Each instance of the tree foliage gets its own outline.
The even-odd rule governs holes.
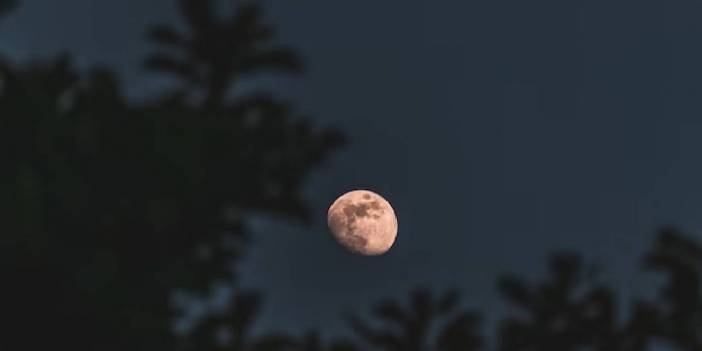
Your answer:
[[[0,0],[0,15],[2,15],[8,12],[13,9],[16,5],[16,1],[14,0]]]
[[[151,101],[136,103],[127,99],[117,74],[103,67],[79,73],[68,54],[19,64],[0,59],[0,272],[3,279],[0,311],[12,327],[0,339],[0,350],[35,350],[60,347],[76,350],[283,351],[456,351],[487,350],[488,344],[480,329],[481,313],[461,307],[460,292],[451,290],[439,293],[429,288],[415,288],[406,300],[384,299],[373,305],[368,316],[358,312],[347,317],[353,340],[329,340],[313,329],[302,335],[252,332],[264,302],[260,292],[234,289],[227,308],[205,317],[189,334],[175,336],[170,325],[178,312],[169,299],[177,289],[205,298],[215,280],[236,281],[233,266],[248,244],[247,215],[255,212],[286,220],[309,221],[310,213],[301,189],[310,172],[345,142],[340,131],[317,128],[287,102],[267,91],[239,95],[239,83],[260,72],[297,73],[304,67],[293,49],[276,44],[274,27],[264,23],[260,4],[243,2],[231,16],[215,17],[214,0],[178,0],[186,28],[162,24],[149,29],[148,38],[160,48],[145,60],[146,69],[178,79],[179,84]],[[662,228],[651,249],[643,256],[643,268],[666,278],[653,300],[636,299],[626,307],[619,303],[616,290],[594,279],[593,271],[575,252],[551,255],[546,279],[537,283],[509,273],[498,280],[498,289],[512,310],[499,323],[494,347],[501,351],[554,350],[644,351],[658,340],[685,351],[702,351],[702,246],[674,227]],[[16,6],[14,0],[0,0],[0,16]]]
[[[260,4],[253,2],[242,4],[234,14],[225,18],[218,18],[215,13],[213,1],[180,0],[179,4],[186,24],[186,32],[180,31],[172,26],[164,24],[157,25],[151,28],[148,34],[151,40],[163,47],[166,51],[159,51],[149,56],[145,63],[147,68],[175,75],[183,80],[185,89],[183,93],[202,95],[205,106],[217,106],[223,103],[229,88],[239,82],[247,75],[269,71],[292,73],[301,71],[303,66],[296,52],[290,48],[272,43],[276,33],[273,28],[263,22]],[[167,52],[180,54],[175,55]]]
[[[162,94],[167,97],[137,104],[126,99],[118,78],[110,70],[97,68],[81,75],[73,66],[68,55],[21,65],[1,64],[0,69],[0,152],[3,170],[0,175],[2,251],[4,273],[11,283],[9,290],[22,304],[12,301],[9,310],[21,325],[48,332],[50,337],[33,341],[73,342],[75,348],[110,350],[172,348],[174,343],[170,326],[174,313],[169,297],[176,288],[206,296],[213,281],[233,278],[232,261],[241,255],[246,239],[245,215],[254,212],[295,220],[306,220],[310,217],[301,189],[308,174],[344,142],[341,134],[335,130],[315,128],[309,120],[296,115],[290,104],[266,92],[227,100],[222,89],[252,70],[290,69],[290,62],[277,60],[277,51],[257,50],[262,42],[274,39],[249,30],[259,25],[256,7],[245,6],[226,23],[227,32],[207,15],[213,1],[185,1],[180,2],[196,43],[185,48],[199,71],[206,71],[200,82],[207,97],[203,102],[188,98],[200,85]],[[282,56],[292,58],[292,50]]]
[[[499,349],[504,351],[533,350],[579,350],[586,346],[598,350],[626,350],[628,335],[626,329],[617,324],[618,314],[617,305],[613,291],[605,286],[588,282],[587,271],[577,255],[570,253],[559,253],[553,255],[549,261],[550,277],[548,281],[538,284],[529,284],[515,275],[505,275],[500,280],[498,286],[505,299],[520,309],[519,317],[509,317],[502,322],[499,336],[500,344]]]
[[[398,301],[391,299],[386,299],[376,304],[372,311],[372,316],[376,318],[379,323],[368,322],[356,315],[350,315],[349,321],[352,328],[364,344],[373,349],[386,351],[439,350],[445,351],[462,350],[469,351],[482,349],[483,341],[477,329],[480,319],[477,313],[459,308],[459,291],[451,290],[437,296],[428,288],[416,288],[410,294],[408,303],[404,306]]]
[[[667,281],[660,290],[656,300],[652,306],[655,308],[656,324],[654,331],[654,336],[665,339],[684,350],[702,350],[702,289],[700,272],[702,271],[702,247],[678,230],[670,226],[662,229],[652,248],[646,255],[644,259],[644,267],[664,274]]]

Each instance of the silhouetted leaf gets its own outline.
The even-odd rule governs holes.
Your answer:
[[[212,11],[212,0],[180,1],[188,25],[182,34],[168,26],[155,26],[148,34],[155,43],[168,45],[177,52],[172,56],[157,52],[144,62],[148,67],[180,77],[183,83],[166,90],[161,99],[127,99],[118,76],[107,68],[76,70],[67,54],[52,60],[33,61],[17,66],[0,59],[0,189],[2,256],[3,290],[13,296],[13,305],[1,310],[24,330],[30,330],[45,341],[79,350],[222,350],[216,336],[224,330],[233,348],[279,348],[298,339],[276,336],[260,339],[249,334],[262,304],[259,294],[241,292],[231,299],[229,314],[204,315],[201,323],[192,325],[193,333],[175,338],[171,329],[172,318],[183,313],[168,298],[176,290],[196,299],[207,299],[216,280],[234,280],[236,260],[244,253],[247,241],[246,223],[251,212],[277,218],[304,220],[310,217],[309,206],[301,190],[311,170],[324,161],[343,139],[337,130],[316,128],[295,115],[291,105],[268,93],[249,100],[226,99],[228,88],[245,77],[235,66],[242,59],[271,51],[261,41],[272,32],[271,26],[243,21],[238,33],[231,33],[231,16],[219,21]],[[287,66],[286,52],[269,60],[264,54],[259,67]],[[25,350],[42,349],[39,338],[24,340]],[[0,341],[0,349],[16,349],[3,344],[14,340],[4,336]],[[3,10],[9,8],[9,2],[2,1]]]
[[[440,313],[447,313],[451,311],[456,308],[460,299],[460,291],[457,289],[451,289],[442,296],[437,303],[437,311]]]
[[[381,302],[376,305],[374,309],[374,314],[383,319],[387,321],[397,323],[401,323],[405,321],[409,318],[402,309],[402,307],[395,301],[387,299]]]
[[[262,24],[263,11],[260,5],[251,1],[239,7],[237,13],[231,17],[227,26],[229,32],[241,36],[241,39],[249,40],[252,42],[257,41],[262,42],[270,39],[273,34],[273,30],[268,26]]]
[[[180,51],[172,57],[159,53],[152,55],[145,65],[149,68],[175,74],[196,90],[190,92],[190,96],[197,96],[196,104],[209,109],[223,109],[230,86],[248,74],[257,73],[265,70],[289,73],[300,72],[304,65],[293,50],[272,45],[268,42],[272,39],[273,31],[271,27],[262,23],[261,8],[258,3],[246,3],[238,7],[235,14],[223,20],[213,15],[213,0],[180,0],[182,12],[189,26],[189,32],[181,34],[169,27],[162,25],[155,27],[149,32],[149,36],[159,44],[166,44]]]
[[[260,309],[261,303],[261,296],[257,293],[247,292],[245,293],[241,293],[236,296],[231,307],[231,312],[229,316],[229,320],[234,331],[238,335],[244,334],[252,324]]]
[[[433,316],[434,310],[433,298],[430,291],[423,288],[416,288],[411,293],[411,305],[413,312],[414,318],[417,318],[419,320],[427,320]]]
[[[17,5],[17,1],[15,0],[0,0],[0,16],[5,14],[10,11]]]
[[[591,286],[581,279],[582,264],[580,258],[572,253],[555,253],[549,260],[551,275],[544,283],[528,284],[514,276],[503,277],[500,283],[500,289],[509,301],[524,308],[516,316],[507,318],[501,322],[499,337],[499,350],[506,351],[545,350],[573,351],[588,348],[600,350],[621,350],[622,345],[633,339],[628,336],[627,327],[616,326],[616,309],[610,288],[599,286]]]
[[[268,335],[258,338],[250,347],[250,351],[272,351],[289,350],[294,343],[293,338],[285,335],[278,335],[274,334],[272,335]]]
[[[353,343],[349,341],[336,341],[331,344],[326,350],[329,351],[357,351],[362,350],[359,348]]]
[[[399,302],[387,299],[375,305],[373,315],[377,317],[380,324],[366,322],[357,317],[350,318],[349,323],[356,334],[365,342],[376,347],[381,350],[396,350],[409,351],[429,349],[443,349],[457,350],[465,346],[464,350],[477,350],[481,340],[476,331],[478,319],[476,314],[458,310],[456,304],[458,300],[457,291],[452,290],[442,294],[440,299],[435,300],[430,290],[423,288],[416,288],[411,291],[406,308]],[[434,337],[438,330],[438,336]]]
[[[527,286],[513,274],[501,277],[498,281],[498,290],[511,302],[517,304],[523,307],[528,307],[532,300],[532,296]]]
[[[192,29],[196,31],[204,32],[210,29],[215,21],[212,1],[208,0],[179,0],[180,4],[181,13],[186,22],[190,27]]]
[[[375,330],[368,325],[359,318],[355,316],[348,316],[347,320],[353,331],[358,335],[366,342],[372,346],[379,347],[384,350],[401,350],[403,344],[401,339],[391,331],[381,330]]]
[[[478,331],[478,326],[480,319],[477,314],[470,312],[463,312],[452,318],[440,332],[437,340],[437,344],[440,350],[445,351],[467,351],[480,349],[483,345],[483,341]]]
[[[580,259],[576,254],[570,253],[557,253],[552,256],[549,262],[550,268],[555,280],[564,289],[573,286],[581,277],[582,265]]]
[[[192,69],[191,65],[185,62],[176,60],[166,56],[158,54],[155,54],[148,57],[144,64],[147,69],[171,73],[181,76],[182,78],[189,79],[192,77]]]
[[[659,294],[657,304],[648,305],[646,309],[657,317],[654,330],[654,335],[669,341],[685,349],[702,349],[702,308],[702,278],[699,273],[702,269],[702,248],[694,241],[685,237],[683,233],[675,228],[669,226],[661,228],[652,249],[645,256],[645,267],[659,271],[667,276],[667,280]],[[650,329],[651,323],[646,324]]]

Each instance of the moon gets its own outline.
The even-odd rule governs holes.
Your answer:
[[[397,235],[398,227],[397,218],[391,204],[381,196],[371,191],[365,190],[354,190],[344,194],[334,201],[328,210],[327,219],[330,230],[337,241],[353,253],[370,256],[381,255],[388,251],[394,243]]]

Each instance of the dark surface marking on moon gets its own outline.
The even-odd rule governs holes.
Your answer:
[[[375,219],[379,219],[384,211],[379,203],[376,199],[375,201],[358,204],[354,204],[349,201],[342,203],[343,208],[343,212],[346,217],[346,236],[351,240],[349,244],[356,248],[363,248],[367,245],[368,241],[366,238],[355,234],[356,225],[355,224],[357,218],[364,217],[371,217]],[[380,211],[380,214],[372,214],[368,211],[372,209],[373,210]],[[366,194],[368,198],[370,198],[370,195]]]
[[[346,216],[347,227],[348,233],[354,234],[355,224],[356,218],[361,217],[370,217],[374,219],[379,219],[385,211],[377,200],[372,201],[359,204],[354,204],[350,202],[343,202],[343,211]],[[369,213],[369,210],[374,210],[379,212],[378,214],[374,213],[373,214]]]
[[[367,244],[367,240],[360,236],[354,233],[355,225],[354,226],[355,218],[353,215],[353,209],[349,208],[347,203],[343,208],[344,214],[333,214],[330,220],[330,225],[334,230],[336,232],[344,236],[344,240],[342,242],[352,250],[358,252],[363,252],[363,250]],[[340,229],[346,226],[346,232]]]
[[[385,203],[383,199],[369,194],[363,194],[352,199],[341,199],[332,210],[332,214],[329,220],[330,226],[341,243],[353,252],[364,254],[370,242],[366,235],[371,233],[359,232],[364,228],[358,228],[364,217],[372,222],[368,223],[372,226],[378,225],[377,219],[382,221],[388,210],[392,213],[392,209]]]
[[[360,251],[367,245],[367,240],[360,236],[355,234],[355,223],[357,214],[357,210],[356,206],[349,201],[346,201],[342,203],[343,212],[346,217],[346,231],[344,234],[347,238],[345,241],[353,250]]]
[[[366,204],[361,204],[356,206],[355,207],[355,215],[358,217],[364,217],[368,216],[368,212],[369,206]]]
[[[357,251],[362,251],[362,249],[366,247],[367,243],[366,239],[360,236],[352,234],[348,234],[348,238],[346,241],[349,246],[353,249]]]

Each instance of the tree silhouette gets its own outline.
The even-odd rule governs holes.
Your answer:
[[[416,288],[411,292],[408,306],[404,307],[397,301],[390,299],[386,299],[375,305],[372,311],[380,325],[368,322],[356,315],[349,316],[349,321],[352,328],[362,341],[377,350],[397,351],[428,350],[463,350],[468,351],[482,349],[483,341],[477,330],[479,317],[475,312],[458,309],[459,293],[455,290],[448,291],[438,296],[434,296],[428,288]]]
[[[370,317],[353,314],[347,318],[356,340],[324,340],[316,330],[295,337],[284,332],[255,334],[252,330],[263,304],[262,293],[236,287],[226,308],[207,315],[187,335],[174,335],[170,324],[179,312],[170,301],[177,289],[205,299],[214,281],[236,282],[234,264],[248,246],[247,216],[255,212],[286,220],[310,221],[310,211],[301,189],[310,172],[345,142],[339,131],[317,128],[296,113],[289,103],[265,91],[243,95],[237,84],[259,72],[296,73],[304,67],[293,50],[275,44],[274,29],[263,22],[259,4],[243,3],[232,16],[216,17],[213,0],[178,0],[186,29],[161,24],[150,29],[148,37],[163,49],[146,58],[145,68],[179,78],[179,85],[153,100],[137,103],[125,98],[119,78],[108,68],[96,68],[79,73],[68,54],[18,64],[0,58],[0,275],[3,279],[0,311],[11,327],[0,339],[0,350],[37,350],[64,346],[73,350],[284,351],[357,351],[484,350],[484,338],[479,332],[480,315],[459,307],[459,291],[451,290],[436,295],[429,287],[412,290],[406,303],[388,298],[372,306]],[[501,351],[558,350],[643,351],[659,338],[682,350],[702,351],[702,247],[674,227],[663,228],[644,258],[644,267],[668,278],[652,301],[637,300],[622,314],[613,289],[597,282],[594,271],[574,253],[556,253],[549,260],[550,276],[543,282],[533,283],[514,275],[505,275],[497,283],[501,293],[515,310],[499,324],[496,345]],[[16,6],[15,0],[0,0],[0,16]]]
[[[299,340],[293,342],[290,348],[285,351],[356,351],[360,350],[354,343],[348,340],[334,340],[327,344],[324,343],[317,332],[311,331],[302,336]]]
[[[345,340],[335,340],[327,344],[323,342],[316,331],[310,331],[300,337],[296,337],[283,333],[268,333],[261,335],[252,335],[251,329],[260,311],[262,304],[261,294],[255,291],[241,291],[232,294],[226,308],[208,316],[203,322],[197,324],[196,328],[186,339],[184,350],[213,351],[346,351],[358,351],[355,345]]]
[[[335,130],[316,130],[309,122],[294,115],[290,106],[265,93],[231,102],[224,99],[223,90],[243,67],[264,69],[275,67],[267,56],[246,56],[246,66],[228,51],[211,51],[206,45],[198,58],[198,72],[210,62],[211,68],[203,83],[209,97],[207,106],[190,102],[186,97],[199,87],[186,87],[178,97],[137,104],[125,99],[119,79],[107,69],[96,69],[81,75],[72,66],[69,56],[22,65],[0,64],[0,138],[2,170],[0,181],[0,197],[3,272],[10,297],[3,302],[6,314],[20,330],[32,330],[43,338],[27,338],[19,333],[0,340],[0,349],[20,341],[26,349],[38,349],[46,344],[67,345],[74,349],[101,350],[166,350],[176,348],[170,325],[174,314],[169,295],[178,288],[206,296],[212,281],[232,278],[231,261],[240,255],[246,242],[245,217],[254,212],[305,221],[310,216],[300,189],[310,170],[319,164],[344,141]],[[238,48],[258,47],[262,35],[233,37],[223,31],[198,32],[198,41],[222,43],[224,36]],[[199,28],[217,27],[209,19],[198,12],[211,6],[211,1],[183,1],[184,15]],[[220,74],[224,66],[231,75]],[[247,18],[246,8],[239,17]]]
[[[286,336],[267,336],[264,341],[256,341],[250,334],[250,330],[261,306],[261,295],[256,292],[244,291],[233,295],[226,309],[210,316],[198,325],[193,332],[187,339],[187,350],[280,350],[290,342]]]
[[[662,288],[655,303],[656,313],[658,317],[655,330],[655,335],[671,342],[678,347],[684,350],[702,350],[702,302],[700,269],[702,269],[702,248],[695,242],[688,238],[680,231],[672,227],[666,227],[661,229],[652,248],[644,258],[644,267],[664,273],[667,277],[667,282]]]
[[[0,0],[0,15],[3,15],[11,10],[16,4],[17,3],[13,0]]]
[[[499,333],[499,350],[510,351],[515,350],[580,350],[586,347],[595,350],[644,350],[647,338],[649,311],[644,304],[637,304],[632,320],[622,327],[617,324],[618,307],[612,290],[591,280],[596,270],[586,269],[578,256],[572,253],[556,253],[549,260],[550,279],[546,282],[529,286],[524,280],[512,275],[506,275],[500,279],[498,286],[504,297],[511,303],[521,309],[519,316],[510,317],[502,321]]]
[[[179,56],[157,53],[151,55],[145,63],[148,68],[177,75],[186,82],[186,92],[201,94],[204,98],[204,106],[217,107],[224,102],[228,88],[248,74],[272,70],[283,72],[299,72],[302,68],[302,63],[294,51],[288,48],[270,44],[275,32],[271,26],[262,23],[262,11],[259,4],[251,2],[241,5],[236,13],[222,20],[215,16],[212,1],[189,0],[179,0],[180,8],[186,23],[188,32],[184,33],[168,25],[157,25],[150,30],[149,35],[152,40],[168,48],[180,52]]]

